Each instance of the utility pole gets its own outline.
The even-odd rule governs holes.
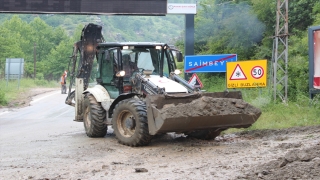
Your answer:
[[[186,14],[185,17],[185,56],[190,55],[194,55],[194,16],[195,18],[194,14]],[[185,72],[184,77],[187,82],[191,78],[192,74],[188,73],[186,73]]]
[[[288,82],[288,35],[289,37],[288,28],[288,0],[277,0],[276,22],[275,37],[274,35],[275,41],[275,45],[273,50],[274,54],[273,65],[273,93],[274,99],[275,101],[277,97],[281,97],[282,102],[287,102]]]
[[[36,79],[36,43],[34,43],[34,79]]]

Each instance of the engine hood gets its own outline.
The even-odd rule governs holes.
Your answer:
[[[188,90],[182,85],[172,80],[167,78],[168,77],[161,77],[158,75],[150,75],[150,77],[148,78],[144,77],[147,79],[157,86],[161,88],[165,88],[165,92],[170,93],[188,93]]]

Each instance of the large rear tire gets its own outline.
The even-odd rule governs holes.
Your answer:
[[[218,136],[220,135],[221,131],[222,130],[196,130],[194,131],[193,131],[189,133],[184,133],[189,136],[187,137],[192,137],[197,139],[210,140],[214,139]]]
[[[112,121],[114,132],[119,142],[119,143],[130,146],[143,146],[149,144],[152,138],[153,137],[149,134],[147,118],[146,107],[145,102],[141,101],[137,99],[130,99],[124,100],[119,102],[115,108],[113,114]]]
[[[87,94],[84,99],[84,115],[83,117],[84,125],[87,136],[92,137],[103,137],[106,135],[107,131],[107,125],[105,122],[106,116],[106,112],[103,108],[100,103],[96,101],[95,97],[91,94]]]

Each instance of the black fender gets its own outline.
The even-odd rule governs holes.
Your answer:
[[[113,111],[116,105],[121,101],[125,99],[128,99],[134,97],[134,96],[139,94],[134,93],[122,93],[124,94],[120,94],[112,103],[109,109],[108,114],[108,118],[111,118],[113,113]]]

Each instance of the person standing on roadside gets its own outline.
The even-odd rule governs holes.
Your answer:
[[[62,75],[60,80],[61,86],[61,94],[67,94],[66,91],[66,85],[67,71],[65,71]]]
[[[65,70],[64,73],[65,74],[65,78],[67,78],[67,72],[69,71]]]

